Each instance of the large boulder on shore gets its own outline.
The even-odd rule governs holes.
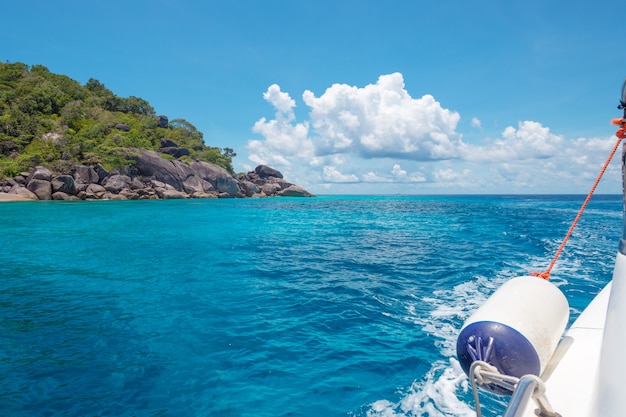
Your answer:
[[[300,186],[294,184],[278,192],[277,195],[281,196],[290,197],[312,197],[313,195]]]
[[[6,193],[9,195],[16,196],[17,199],[22,200],[22,199],[27,200],[38,200],[38,196],[34,193],[26,188],[18,184],[16,184]]]
[[[216,165],[206,162],[200,161],[196,161],[191,164],[191,167],[196,174],[201,178],[207,181],[220,193],[225,193],[232,197],[234,197],[240,194],[239,182],[224,169]]]
[[[26,180],[27,183],[33,180],[40,180],[51,181],[53,176],[52,172],[47,168],[42,166],[38,166],[33,169],[33,170],[28,176]]]
[[[106,189],[102,186],[98,184],[91,184],[86,188],[85,193],[85,198],[88,199],[99,199],[103,198],[106,192]]]
[[[262,186],[261,190],[265,195],[269,196],[273,196],[277,194],[281,189],[280,185],[276,183],[267,183]]]
[[[82,166],[77,166],[75,172],[74,176],[75,180],[81,183],[86,184],[99,183],[100,179],[98,174],[94,168],[89,166],[84,166],[80,165]]]
[[[131,178],[125,175],[115,174],[105,179],[102,185],[105,189],[107,191],[117,194],[124,189],[130,188]]]
[[[215,189],[211,183],[199,177],[194,175],[186,179],[183,183],[183,190],[190,195],[202,193],[208,193],[215,192]]]
[[[137,172],[137,175],[152,178],[156,180],[170,185],[179,190],[182,190],[184,181],[189,177],[195,174],[188,165],[180,161],[170,161],[161,157],[159,153],[153,151],[137,149],[135,159],[136,162],[134,167]]]
[[[185,199],[189,197],[186,193],[176,190],[163,190],[158,192],[159,197],[162,199]]]
[[[77,201],[81,199],[73,195],[65,193],[66,192],[57,191],[52,194],[52,200],[71,201]]]
[[[28,183],[26,188],[37,196],[39,200],[50,200],[52,195],[52,187],[50,181],[45,180],[41,179],[31,179]]]
[[[283,176],[282,173],[268,166],[264,165],[260,165],[256,167],[255,172],[260,178],[266,178],[270,177],[277,178],[281,178],[282,180]]]
[[[244,180],[240,182],[240,187],[243,192],[247,197],[251,197],[260,192],[260,191],[259,187],[255,184],[249,181],[245,180]]]
[[[52,188],[52,193],[61,192],[70,195],[75,195],[77,191],[73,177],[69,175],[59,175],[61,176],[54,177],[51,182]]]

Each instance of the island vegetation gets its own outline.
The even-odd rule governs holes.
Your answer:
[[[0,64],[0,177],[11,178],[38,165],[44,165],[54,172],[60,174],[71,174],[74,167],[80,165],[93,166],[98,164],[111,171],[135,164],[134,149],[155,150],[162,148],[163,139],[189,151],[182,155],[161,154],[163,158],[177,158],[184,162],[197,160],[209,162],[223,168],[233,175],[232,159],[235,155],[233,149],[205,146],[202,133],[191,123],[183,119],[168,120],[165,116],[158,116],[149,102],[142,98],[131,96],[126,98],[116,95],[101,82],[92,78],[83,85],[67,76],[52,73],[45,66],[6,62]]]

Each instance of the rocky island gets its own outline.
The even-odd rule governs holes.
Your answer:
[[[148,199],[264,197],[283,196],[313,196],[301,187],[285,180],[279,171],[261,164],[249,173],[235,174],[232,165],[233,149],[207,146],[201,132],[185,119],[169,120],[167,116],[158,115],[147,101],[133,96],[125,98],[116,95],[98,80],[90,79],[83,85],[66,76],[52,73],[44,66],[0,62],[0,201],[31,200],[87,200],[98,199],[121,200]]]

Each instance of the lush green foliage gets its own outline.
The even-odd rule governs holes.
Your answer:
[[[67,173],[73,165],[100,163],[108,169],[114,169],[132,164],[127,158],[134,148],[157,150],[160,146],[160,138],[170,139],[179,146],[189,148],[190,154],[189,159],[197,159],[214,163],[233,173],[232,159],[235,155],[232,149],[205,146],[202,133],[190,123],[182,119],[172,120],[167,128],[160,128],[154,108],[145,100],[133,96],[126,98],[117,96],[98,80],[90,79],[84,86],[66,76],[52,73],[42,65],[29,66],[21,63],[0,63],[0,176],[12,177],[36,165],[45,165],[59,173]],[[130,127],[130,131],[123,131],[115,128],[120,123]]]

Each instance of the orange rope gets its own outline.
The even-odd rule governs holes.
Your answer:
[[[617,150],[621,142],[626,136],[626,132],[624,126],[615,133],[618,139],[614,147],[601,170],[596,180],[586,198],[577,215],[564,238],[564,239],[557,251],[548,268],[545,272],[531,272],[530,275],[539,277],[548,280],[550,276],[551,271],[564,248],[566,243],[573,231],[592,196],[600,181],[609,164]],[[624,120],[621,120],[623,125]]]

